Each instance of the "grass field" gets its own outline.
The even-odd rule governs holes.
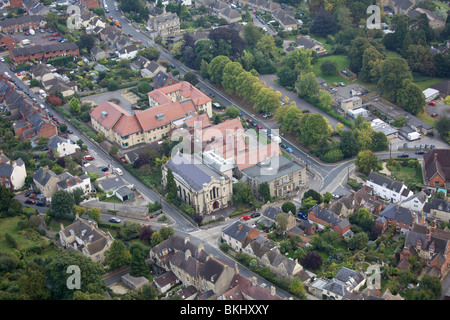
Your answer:
[[[10,218],[6,218],[0,219],[0,252],[11,252],[13,249],[6,243],[5,238],[5,234],[10,234],[15,240],[17,244],[17,249],[23,249],[31,247],[37,243],[24,237],[18,233],[19,229],[17,225],[21,218],[19,217],[12,217]]]
[[[347,57],[343,55],[332,55],[330,56],[320,57],[317,62],[313,65],[313,71],[316,75],[317,76],[322,78],[326,80],[328,84],[329,85],[330,85],[334,82],[344,82],[345,84],[349,84],[352,82],[346,80],[337,73],[333,75],[324,75],[320,69],[320,67],[324,61],[332,61],[337,63],[337,69],[339,70],[344,69],[348,69],[349,67],[349,63]]]

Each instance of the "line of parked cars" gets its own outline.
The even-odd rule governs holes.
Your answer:
[[[40,200],[36,200],[29,197],[35,197],[37,196],[36,191],[32,190],[30,190],[25,193],[26,198],[27,197],[29,198],[26,200],[25,201],[26,204],[29,204],[44,207],[49,207],[50,205],[50,203],[45,202],[47,201]]]

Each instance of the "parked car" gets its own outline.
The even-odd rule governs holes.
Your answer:
[[[409,155],[407,154],[400,154],[396,157],[401,158],[409,158]]]
[[[36,192],[34,190],[30,190],[26,192],[25,195],[26,197],[30,197],[32,195],[36,195]]]
[[[112,217],[108,220],[111,222],[116,223],[121,223],[122,221],[122,220],[116,217]]]
[[[415,154],[422,155],[426,153],[425,151],[421,150],[417,151],[416,150]]]
[[[432,113],[431,116],[432,117],[434,118],[438,116],[438,114],[436,113]]]
[[[281,145],[280,143],[281,148],[286,149],[288,148],[286,144],[282,143]]]
[[[90,161],[95,160],[93,159],[95,158],[90,155],[86,155],[85,158],[86,160]]]
[[[133,34],[129,33],[128,35],[129,37],[133,37]]]
[[[73,134],[73,131],[69,129],[66,131],[68,134]]]
[[[246,120],[248,123],[252,123],[253,121],[253,120],[249,118]]]
[[[255,218],[260,216],[260,213],[253,213],[249,216],[252,218]]]
[[[31,199],[27,199],[25,202],[25,203],[30,204],[35,204],[35,201]]]
[[[244,221],[246,221],[252,218],[249,216],[241,216],[240,219]]]
[[[37,206],[45,207],[46,206],[46,202],[44,201],[37,201],[36,203],[36,207]]]
[[[304,220],[308,220],[308,216],[306,214],[299,212],[298,215],[298,217]]]
[[[289,147],[285,149],[287,150],[286,151],[290,153],[293,153],[293,150]]]
[[[258,131],[259,130],[262,130],[262,125],[261,127],[260,125],[256,127]]]
[[[428,103],[428,105],[433,106],[434,106],[437,104],[433,101],[432,101]]]
[[[55,37],[53,37],[48,40],[50,41],[55,41],[58,39]]]
[[[103,167],[99,169],[102,170],[100,171],[106,172],[110,169],[106,166]]]

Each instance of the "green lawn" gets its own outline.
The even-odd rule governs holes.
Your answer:
[[[35,245],[35,242],[26,238],[19,234],[19,229],[17,225],[21,218],[19,217],[12,217],[10,218],[6,218],[0,219],[0,252],[12,252],[13,248],[8,245],[5,240],[5,234],[10,234],[15,240],[17,244],[17,249],[23,249],[31,247]]]
[[[344,69],[348,69],[349,67],[349,63],[347,57],[343,55],[330,55],[332,56],[320,57],[318,60],[313,66],[313,71],[316,75],[317,76],[322,78],[326,80],[329,86],[334,82],[344,82],[345,84],[349,84],[353,82],[346,80],[337,73],[333,75],[324,75],[320,69],[320,67],[324,61],[332,61],[337,63],[337,69],[339,70]]]
[[[415,84],[419,86],[422,90],[424,90],[431,87],[431,85],[444,81],[448,80],[444,78],[432,77],[416,73],[413,73],[413,80]]]

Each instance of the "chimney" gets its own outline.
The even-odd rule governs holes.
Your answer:
[[[189,237],[185,237],[184,242],[184,244],[187,244],[189,241]]]
[[[257,284],[257,278],[256,277],[252,277],[251,279],[252,283],[252,286],[256,286]]]
[[[271,288],[271,295],[274,296],[276,295],[276,290],[275,286],[272,285]]]
[[[434,155],[434,161],[437,161],[437,152],[435,152]]]
[[[191,254],[190,250],[186,250],[185,253],[185,260],[189,260],[188,259],[191,255]]]
[[[235,274],[239,274],[239,270],[237,262],[235,264],[235,269],[234,267],[235,271]]]
[[[71,186],[70,179],[67,179],[66,181],[67,187],[70,187]]]
[[[198,248],[198,250],[199,252],[204,250],[204,246],[203,243],[199,243]]]

